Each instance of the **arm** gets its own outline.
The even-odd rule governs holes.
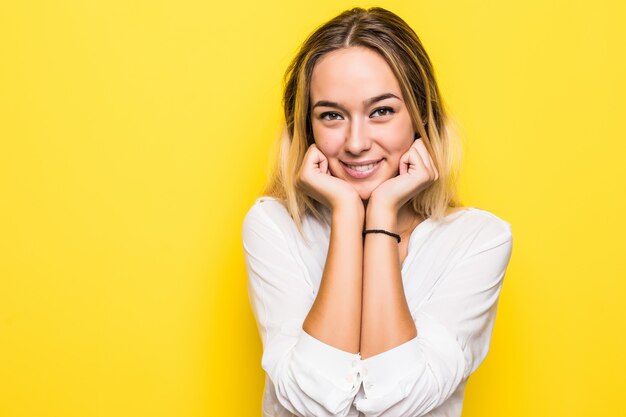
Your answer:
[[[330,239],[328,252],[317,298],[303,325],[304,330],[315,338],[336,348],[355,354],[359,351],[360,334],[362,273],[362,265],[363,251],[361,234],[363,225],[365,209],[359,195],[353,187],[344,181],[331,175],[326,157],[313,143],[307,150],[297,176],[296,186],[303,192],[330,209],[332,214]]]
[[[414,338],[417,334],[417,330],[410,313],[403,288],[397,241],[392,237],[382,234],[367,234],[364,242],[363,273],[363,301],[361,331],[361,358],[365,359],[390,349]],[[397,229],[396,213],[390,210],[378,208],[372,205],[367,213],[366,224],[366,229],[381,229],[393,231]]]
[[[318,294],[308,315],[303,325],[303,329],[310,335],[323,342],[345,351],[357,354],[359,352],[361,315],[362,263],[363,254],[361,234],[363,222],[363,206],[359,201],[352,210],[349,206],[339,207],[333,210],[329,247],[328,253]]]
[[[401,344],[386,342],[389,349],[365,358],[361,363],[366,398],[359,400],[355,403],[357,409],[369,417],[423,416],[444,403],[482,362],[487,355],[494,323],[498,300],[505,272],[511,255],[512,241],[510,226],[502,222],[484,223],[474,236],[469,236],[471,243],[465,254],[447,268],[430,297],[411,316],[417,329],[417,336]],[[369,306],[374,300],[366,297],[369,280],[364,285],[364,297],[363,301],[364,323],[370,333],[377,331],[376,322],[365,323],[367,317],[373,316],[373,312],[369,313]],[[394,279],[387,272],[377,276],[371,275],[371,280],[377,280],[378,288],[385,285],[378,282]],[[402,310],[405,304],[401,304],[385,307],[390,310]],[[385,302],[397,302],[395,297],[387,297]],[[366,281],[370,275],[367,269],[364,273]],[[376,347],[369,350],[376,353],[381,349]],[[365,259],[369,258],[366,245]],[[363,340],[367,341],[364,330]],[[382,331],[382,321],[378,331]],[[390,326],[397,330],[399,326]]]
[[[263,345],[262,368],[267,372],[282,406],[297,416],[316,417],[346,415],[359,388],[360,382],[357,373],[358,354],[337,348],[333,344],[343,347],[353,346],[355,342],[348,335],[359,337],[350,327],[354,313],[336,308],[345,298],[338,302],[329,296],[334,284],[341,291],[350,288],[349,276],[334,275],[348,273],[345,268],[338,267],[338,255],[350,256],[349,250],[342,246],[351,223],[338,211],[334,221],[328,259],[317,300],[312,288],[307,282],[303,268],[292,251],[293,242],[289,240],[276,219],[280,214],[284,218],[289,216],[279,202],[268,201],[255,204],[243,221],[243,237],[244,257],[248,274],[248,288],[252,309],[257,322]],[[306,328],[313,334],[332,344],[327,344],[304,331],[303,324],[306,318],[307,322]],[[333,331],[335,323],[339,330]]]
[[[441,273],[434,288],[417,311],[409,311],[402,285],[396,242],[382,239],[389,236],[367,235],[364,256],[362,346],[363,359],[360,364],[363,376],[365,396],[355,402],[355,407],[367,417],[391,417],[422,416],[444,403],[482,362],[488,350],[499,295],[504,275],[511,253],[511,232],[509,223],[491,219],[469,230],[457,229],[461,236],[450,230],[452,242],[469,242],[456,250],[459,255]],[[384,182],[375,189],[369,201],[366,222],[369,228],[387,228],[395,231],[395,218],[400,208],[410,199],[438,179],[438,171],[422,140],[418,138],[400,160],[399,175]],[[381,335],[379,342],[374,339],[375,333]],[[412,323],[407,323],[410,314]]]
[[[385,351],[416,337],[417,331],[409,310],[403,288],[397,242],[384,234],[368,234],[365,242],[364,255],[362,331],[361,354],[364,359]],[[422,140],[417,138],[406,153],[402,155],[399,165],[399,175],[384,182],[375,189],[369,199],[366,217],[366,229],[397,230],[397,215],[409,199],[438,179],[438,172]]]

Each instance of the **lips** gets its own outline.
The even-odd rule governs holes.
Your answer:
[[[375,173],[383,159],[378,160],[374,160],[364,161],[352,163],[347,163],[340,161],[343,167],[347,174],[354,178],[359,179],[367,178]]]

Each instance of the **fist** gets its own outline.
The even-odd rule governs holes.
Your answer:
[[[329,162],[327,157],[317,148],[316,144],[311,144],[306,153],[296,179],[296,187],[317,201],[332,209],[336,208],[339,204],[351,204],[360,200],[357,190],[345,181],[332,175],[329,169]]]
[[[376,187],[372,193],[371,200],[376,206],[384,205],[389,209],[398,212],[401,207],[413,197],[431,185],[439,178],[439,174],[436,168],[433,160],[425,146],[422,139],[418,138],[413,143],[407,152],[401,156],[399,164],[399,175],[385,181]]]

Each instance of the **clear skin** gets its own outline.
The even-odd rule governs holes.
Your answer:
[[[322,342],[351,353],[360,353],[363,360],[404,343],[418,334],[411,316],[402,285],[401,266],[407,252],[408,239],[415,226],[424,220],[412,214],[408,203],[412,197],[431,185],[439,176],[432,159],[421,139],[414,139],[415,132],[397,80],[388,64],[378,53],[364,47],[350,47],[331,52],[320,58],[314,67],[310,88],[312,112],[311,119],[315,143],[308,148],[298,175],[297,187],[332,210],[332,218],[329,248],[318,295],[303,325],[305,331]],[[367,178],[355,178],[349,175],[342,164],[381,160],[376,171]],[[361,234],[363,227],[370,229],[385,229],[401,235],[401,244],[386,234],[367,234],[364,240]],[[395,95],[372,103],[367,100],[389,93]]]

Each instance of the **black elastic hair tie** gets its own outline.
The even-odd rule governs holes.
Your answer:
[[[368,230],[364,230],[363,232],[363,236],[364,238],[367,233],[383,233],[393,237],[396,238],[398,243],[402,242],[401,241],[400,235],[384,230],[380,229],[370,229]]]

